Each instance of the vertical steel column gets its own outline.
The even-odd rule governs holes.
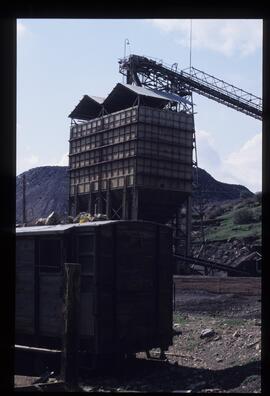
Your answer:
[[[134,187],[132,190],[132,202],[131,219],[134,220],[138,220],[138,208],[139,204],[138,193],[138,189]]]
[[[102,195],[101,186],[101,182],[99,179],[98,184],[98,194],[97,209],[98,213],[102,214],[103,213],[102,206]]]
[[[186,225],[185,229],[186,235],[186,244],[185,255],[188,256],[190,255],[191,249],[191,233],[192,215],[192,198],[190,194],[187,199],[186,206]]]
[[[125,220],[127,219],[127,176],[124,176],[124,183],[122,197],[122,219]]]
[[[78,212],[78,184],[75,185],[74,198],[74,208],[75,212],[74,216],[76,216]]]
[[[110,184],[110,180],[107,180],[106,197],[106,215],[109,220],[111,216],[111,201]]]
[[[88,206],[88,213],[92,214],[92,205],[93,201],[92,197],[93,199],[92,195],[93,185],[93,181],[91,181],[89,187],[89,191]]]

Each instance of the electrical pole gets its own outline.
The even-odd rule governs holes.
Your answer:
[[[22,179],[23,186],[22,199],[22,223],[25,224],[26,224],[26,199],[25,195],[26,189],[26,185],[25,174],[23,174]]]

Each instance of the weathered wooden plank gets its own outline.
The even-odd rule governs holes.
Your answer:
[[[15,344],[14,349],[15,347],[15,350],[25,351],[41,353],[50,354],[57,354],[61,353],[61,350],[52,349],[28,346],[23,345],[19,345]]]
[[[40,282],[39,297],[40,304],[39,309],[39,319],[40,333],[43,335],[61,335],[63,322],[62,303],[62,291],[63,280],[62,275],[54,274],[40,274],[40,277],[39,284]]]
[[[64,326],[63,339],[63,351],[61,355],[62,359],[61,366],[61,376],[66,384],[72,387],[76,387],[78,384],[78,366],[79,336],[80,301],[80,264],[65,263],[65,277],[64,275],[65,295]]]
[[[261,295],[261,279],[253,277],[227,277],[187,276],[174,276],[174,283],[176,287],[176,291],[186,289],[200,289],[214,292],[219,293],[232,293],[250,295]]]
[[[95,335],[94,334],[94,322],[93,301],[93,297],[94,299],[93,293],[82,293],[80,299],[80,335],[85,336]]]

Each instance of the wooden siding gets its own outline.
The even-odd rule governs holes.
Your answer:
[[[170,344],[172,339],[172,265],[171,228],[154,223],[128,222],[103,223],[105,225],[77,227],[74,231],[73,238],[68,241],[73,244],[77,255],[65,258],[68,260],[74,260],[81,263],[80,335],[90,350],[97,354],[136,351]],[[17,262],[16,275],[18,279],[16,293],[17,306],[16,313],[16,333],[21,334],[34,334],[33,342],[37,343],[39,338],[42,346],[42,337],[60,338],[63,330],[63,272],[62,268],[57,272],[40,272],[39,257],[35,252],[40,244],[41,235],[34,237],[37,245],[35,250],[34,240],[26,237],[18,237]],[[65,237],[55,236],[56,240]],[[61,267],[64,265],[61,258]]]
[[[127,186],[142,186],[146,188],[163,188],[169,190],[187,192],[191,192],[193,136],[194,122],[192,115],[160,110],[143,106],[135,107],[108,115],[71,127],[70,144],[70,195],[75,196],[75,186],[78,185],[78,194],[90,193],[90,182],[92,182],[92,191],[106,190],[109,184],[110,189],[122,189],[124,185],[124,176],[126,176]]]
[[[34,295],[35,291],[34,290],[35,275],[34,271],[35,255],[35,244],[34,239],[28,239],[18,240],[17,238],[16,243],[16,306],[15,310],[16,320],[16,328],[18,331],[23,330],[27,334],[34,334],[34,314],[35,308],[34,304],[35,300]]]
[[[210,292],[219,293],[230,293],[248,295],[261,295],[261,278],[251,277],[223,277],[201,276],[182,276],[174,275],[174,283],[176,288],[176,292],[183,290],[205,290]]]

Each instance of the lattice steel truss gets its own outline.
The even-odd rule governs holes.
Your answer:
[[[262,99],[256,96],[193,67],[189,68],[189,72],[183,70],[177,72],[177,63],[171,66],[167,65],[162,61],[158,61],[148,57],[135,55],[130,56],[119,60],[119,72],[126,76],[128,85],[134,83],[140,86],[145,86],[149,88],[167,92],[175,93],[183,97],[191,96],[191,92],[195,92],[255,118],[261,120],[262,118]],[[183,106],[186,107],[186,111],[191,111],[191,106],[183,103]]]

